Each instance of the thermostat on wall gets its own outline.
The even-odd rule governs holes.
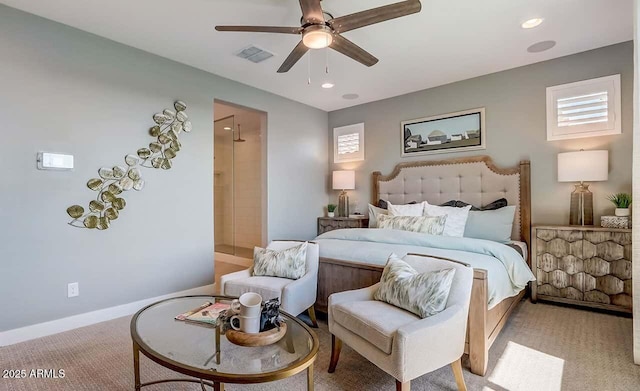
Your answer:
[[[73,155],[58,154],[54,153],[42,152],[38,152],[37,159],[37,165],[38,169],[43,170],[72,170],[74,167],[74,159]]]

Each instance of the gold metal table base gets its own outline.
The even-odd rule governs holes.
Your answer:
[[[307,367],[307,390],[310,391],[314,391],[314,365],[313,363]]]
[[[203,391],[207,391],[206,386],[212,387],[214,391],[224,391],[224,383],[214,383],[202,380],[194,379],[166,379],[160,380],[141,384],[135,388],[139,391],[141,387],[164,383],[175,382],[188,382],[200,384]]]
[[[154,381],[145,383],[141,383],[140,376],[140,350],[138,344],[134,342],[133,345],[134,371],[135,390],[140,391],[142,387],[163,383],[176,382],[186,382],[197,383],[201,385],[203,391],[206,391],[205,385],[206,386],[212,387],[214,391],[224,391],[224,383],[205,381],[201,379],[167,379]],[[314,391],[314,364],[313,362],[306,368],[307,376],[307,391]],[[216,333],[216,352],[211,358],[215,357],[218,364],[220,363],[219,338],[219,333]],[[287,341],[287,346],[289,349],[293,349],[293,345],[292,341]]]
[[[207,381],[200,379],[166,379],[148,382],[146,383],[141,383],[140,376],[140,350],[138,345],[134,341],[133,346],[134,370],[135,391],[140,391],[142,387],[163,383],[176,382],[188,382],[200,384],[203,391],[207,391],[205,387],[206,386],[212,387],[214,391],[224,391],[224,383]],[[219,337],[220,339],[219,329],[216,329],[216,352],[209,360],[215,357],[218,364],[220,363],[220,358]]]

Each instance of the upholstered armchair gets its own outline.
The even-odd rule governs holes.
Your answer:
[[[456,261],[421,255],[410,254],[402,259],[420,273],[452,268],[456,270],[445,309],[441,312],[423,319],[412,313],[384,302],[374,300],[374,294],[380,283],[367,288],[332,294],[329,298],[328,314],[329,330],[332,335],[332,351],[329,372],[334,373],[339,358],[342,341],[348,345],[371,362],[395,378],[397,390],[409,391],[411,380],[450,364],[459,390],[466,390],[461,365],[461,357],[464,351],[467,322],[473,279],[473,269],[468,265]]]
[[[317,327],[315,312],[313,307],[316,300],[319,262],[319,247],[317,243],[309,242],[306,251],[306,272],[304,276],[296,280],[284,278],[267,276],[252,276],[251,268],[221,276],[221,285],[220,292],[224,295],[237,297],[247,292],[254,292],[260,294],[264,300],[279,298],[281,303],[281,309],[291,315],[296,316],[307,310],[313,326]],[[300,241],[273,241],[266,248],[278,251],[300,245]]]

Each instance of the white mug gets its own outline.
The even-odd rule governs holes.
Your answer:
[[[258,293],[249,292],[241,295],[239,299],[233,300],[231,304],[231,308],[235,313],[239,313],[241,316],[248,317],[260,317],[261,311],[262,298]]]
[[[235,330],[241,331],[245,333],[254,334],[260,332],[260,317],[248,317],[240,315],[235,315],[231,317],[230,322],[231,327]]]

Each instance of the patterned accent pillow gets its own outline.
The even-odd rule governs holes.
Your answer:
[[[439,216],[446,215],[447,218],[443,234],[444,236],[463,237],[471,205],[462,208],[452,207],[445,207],[427,204],[429,203],[424,200],[424,216]]]
[[[434,235],[442,235],[445,228],[447,217],[446,215],[433,217],[429,216],[398,216],[378,215],[377,217],[378,223],[377,228],[392,229],[416,232]]]
[[[305,242],[300,245],[279,251],[257,247],[254,248],[254,264],[252,268],[252,275],[257,276],[271,276],[292,279],[296,280],[304,276],[306,271],[306,255],[308,242]]]
[[[424,318],[437,314],[445,309],[455,272],[453,268],[423,273],[419,273],[407,263],[402,260],[395,254],[391,254],[383,271],[379,287],[374,294],[374,300],[383,301],[400,308],[404,309]]]

